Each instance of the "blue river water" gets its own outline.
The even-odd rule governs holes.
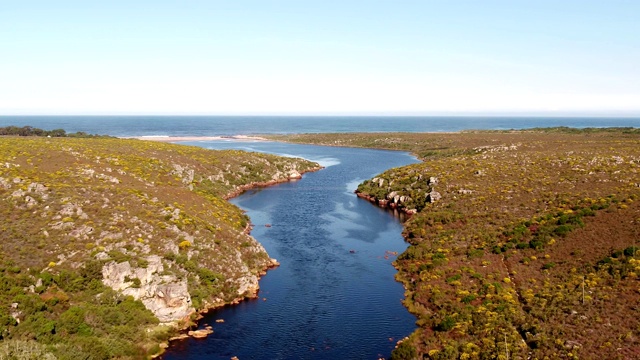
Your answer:
[[[417,162],[415,158],[403,152],[323,147],[267,142],[243,142],[218,141],[214,142],[191,142],[187,144],[211,148],[231,148],[298,156],[319,162],[326,168],[318,172],[306,174],[301,180],[247,192],[231,201],[247,212],[254,226],[252,234],[281,265],[264,276],[260,282],[259,299],[250,300],[211,312],[200,322],[200,326],[212,325],[215,332],[205,339],[190,339],[174,342],[162,359],[230,359],[233,355],[242,360],[251,359],[376,359],[389,356],[397,341],[411,333],[415,328],[415,318],[402,306],[403,287],[393,279],[396,272],[391,263],[407,246],[401,235],[402,225],[397,214],[383,210],[355,196],[354,191],[358,183],[389,168]],[[217,323],[216,319],[223,319],[225,323]]]

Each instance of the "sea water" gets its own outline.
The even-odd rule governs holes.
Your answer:
[[[613,117],[444,117],[413,117],[373,116],[349,117],[332,116],[322,117],[300,116],[120,116],[0,116],[0,127],[12,125],[19,126],[30,126],[48,130],[63,129],[69,132],[81,132],[122,137],[139,136],[218,136],[268,134],[349,132],[447,132],[474,129],[497,129],[497,130],[563,126],[582,128],[587,127],[640,127],[640,118],[636,117],[617,118]]]

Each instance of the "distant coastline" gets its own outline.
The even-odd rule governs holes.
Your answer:
[[[258,136],[274,134],[339,133],[375,133],[406,132],[417,133],[434,132],[439,133],[472,130],[516,130],[565,126],[574,128],[603,127],[640,127],[640,117],[559,117],[555,118],[547,117],[401,117],[382,116],[360,117],[338,116],[331,117],[277,116],[267,117],[245,116],[62,116],[0,116],[0,126],[31,126],[47,130],[64,129],[68,132],[80,132],[130,138],[135,137],[162,137],[164,141],[171,141],[163,137],[216,137]]]
[[[245,141],[267,141],[269,140],[263,137],[253,136],[240,135],[228,136],[179,136],[157,135],[145,135],[147,136],[127,137],[122,138],[132,138],[140,140],[146,140],[164,142],[196,141],[215,141],[222,140]]]

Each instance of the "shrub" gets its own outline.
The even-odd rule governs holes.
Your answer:
[[[182,250],[186,249],[192,246],[191,242],[187,240],[183,240],[185,241],[180,242],[178,246]]]
[[[459,274],[457,274],[447,278],[446,281],[447,283],[451,283],[455,281],[457,281],[461,279],[461,275]]]
[[[85,314],[85,309],[77,306],[73,306],[60,315],[57,328],[64,333],[68,334],[72,334],[81,333],[81,335],[90,335],[91,331],[87,324],[86,324],[84,320]]]
[[[638,249],[639,248],[635,246],[631,246],[624,249],[624,255],[629,257],[633,257]]]
[[[559,226],[554,229],[554,234],[558,235],[559,236],[565,236],[574,229],[571,227],[573,226],[564,224]]]
[[[215,283],[224,281],[224,276],[220,274],[216,273],[211,270],[207,268],[200,268],[196,271],[199,277],[201,282],[207,285],[211,285]]]
[[[10,340],[4,340],[0,345],[0,359],[33,360],[56,360],[56,357],[52,353],[48,352],[46,347],[34,341],[28,341],[14,339]]]
[[[456,324],[456,322],[453,318],[449,316],[445,316],[445,317],[435,328],[436,331],[448,331],[454,328]]]
[[[471,294],[464,297],[463,297],[461,301],[466,304],[468,304],[470,303],[477,298],[477,296],[473,294]]]
[[[402,341],[404,342],[399,343],[397,347],[392,351],[390,359],[393,360],[411,360],[417,358],[417,353],[415,348],[407,341]]]
[[[550,263],[546,263],[541,267],[545,270],[551,269],[552,268],[556,266],[557,265],[553,262],[548,262]]]

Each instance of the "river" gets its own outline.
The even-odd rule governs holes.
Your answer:
[[[231,201],[246,211],[255,227],[251,233],[281,265],[261,278],[259,298],[210,312],[199,324],[213,326],[215,332],[205,339],[189,339],[173,342],[162,358],[166,360],[185,359],[229,359],[236,355],[240,360],[253,359],[367,359],[388,358],[397,341],[411,333],[415,327],[415,318],[402,305],[403,287],[393,279],[396,272],[391,263],[407,246],[401,235],[402,225],[397,214],[380,209],[354,195],[354,190],[360,182],[390,168],[418,162],[407,153],[387,151],[288,144],[271,142],[253,142],[209,141],[184,143],[214,149],[230,148],[301,157],[319,162],[326,168],[318,172],[306,174],[301,180],[249,191]]]

